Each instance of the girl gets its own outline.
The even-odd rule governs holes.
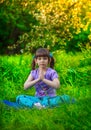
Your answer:
[[[36,92],[34,98],[33,96],[21,95],[17,96],[16,100],[18,103],[19,104],[25,106],[33,107],[37,102],[37,105],[43,105],[47,106],[48,105],[48,101],[49,97],[55,97],[56,95],[56,88],[57,90],[60,86],[60,82],[59,81],[57,72],[53,69],[54,65],[54,59],[52,55],[47,49],[43,48],[39,48],[36,52],[34,57],[33,58],[32,66],[32,70],[29,75],[27,79],[24,84],[24,88],[25,90],[33,86],[35,87]]]

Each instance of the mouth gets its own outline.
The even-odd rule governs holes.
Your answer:
[[[40,63],[41,66],[45,66],[45,64],[44,63]]]

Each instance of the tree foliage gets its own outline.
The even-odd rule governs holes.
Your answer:
[[[0,10],[0,17],[2,25],[1,27],[0,25],[0,37],[2,37],[0,44],[1,49],[5,44],[9,50],[13,50],[13,52],[17,50],[23,52],[29,51],[33,52],[37,48],[40,46],[46,47],[52,50],[62,49],[66,49],[66,51],[77,51],[81,50],[82,47],[86,48],[89,46],[90,48],[91,40],[91,4],[90,0],[79,0],[81,1],[75,0],[47,0],[35,1],[37,0],[30,1],[32,0],[17,0],[19,1],[11,0],[2,0],[1,4],[0,5],[1,6]],[[3,27],[7,26],[6,27],[6,28]]]
[[[26,8],[26,6],[23,1],[24,0],[17,0],[19,1],[13,0],[2,0],[0,3],[0,50],[2,50],[1,53],[6,53],[8,52],[4,52],[8,50],[8,47],[10,51],[11,50],[13,49],[13,51],[15,50],[11,47],[14,46],[14,48],[17,43],[17,39],[18,40],[20,35],[25,34],[23,33],[28,32],[30,31],[32,27],[31,27],[30,23],[33,23],[33,25],[35,24],[37,20],[33,17],[33,15],[29,13],[30,8],[32,8],[30,5],[29,8]],[[20,51],[21,47],[25,45],[22,44],[21,46],[18,46],[18,48],[17,52]]]

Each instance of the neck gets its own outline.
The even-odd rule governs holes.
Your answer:
[[[39,71],[40,70],[46,71],[47,69],[47,67],[39,67]]]

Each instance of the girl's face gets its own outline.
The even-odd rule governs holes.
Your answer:
[[[39,67],[42,68],[46,68],[47,67],[49,62],[48,61],[48,57],[46,56],[47,57],[40,56],[42,57],[37,57],[35,63],[36,61],[36,65],[37,63]]]

